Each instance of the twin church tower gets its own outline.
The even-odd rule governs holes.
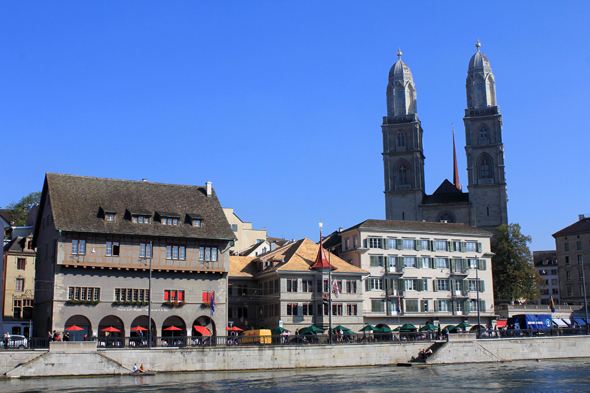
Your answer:
[[[399,220],[462,223],[491,230],[502,224],[507,224],[507,198],[504,165],[504,150],[502,140],[502,118],[496,100],[495,79],[488,59],[480,50],[479,40],[476,45],[477,50],[470,60],[466,82],[467,106],[464,117],[468,180],[468,193],[462,192],[458,179],[456,159],[454,154],[454,169],[453,184],[446,179],[432,195],[426,195],[425,190],[423,140],[423,129],[417,115],[416,90],[410,69],[401,58],[402,52],[398,51],[398,60],[390,70],[387,91],[387,116],[382,120],[386,215],[386,220]]]

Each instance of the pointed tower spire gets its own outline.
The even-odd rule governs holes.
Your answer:
[[[452,123],[453,144],[453,184],[457,189],[462,190],[459,179],[458,168],[457,161],[455,144],[454,129],[454,124]]]
[[[398,50],[397,55],[399,59],[400,61],[401,59],[402,53],[401,48],[398,47]]]
[[[324,224],[320,223],[320,237],[319,248],[317,256],[315,262],[310,268],[311,269],[323,269],[327,268],[336,269],[330,265],[329,259],[326,256],[325,251],[323,248],[322,227],[323,225]]]

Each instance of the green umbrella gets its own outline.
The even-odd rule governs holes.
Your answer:
[[[343,326],[339,325],[332,329],[333,331],[338,332],[341,330],[342,330],[343,334],[347,334],[351,335],[355,333],[351,330]]]
[[[279,335],[284,332],[288,332],[290,331],[282,327],[279,326],[272,330],[272,335]]]
[[[360,330],[360,331],[365,332],[371,331],[375,331],[376,328],[373,326],[369,324],[367,325]]]
[[[325,330],[315,327],[317,326],[312,325],[310,326],[299,330],[299,334],[301,335],[308,334],[312,334],[323,333],[324,331]]]
[[[417,329],[414,325],[410,324],[404,324],[403,326],[399,327],[395,330],[393,331],[408,332],[416,331]]]
[[[391,333],[392,331],[389,327],[385,326],[381,327],[376,327],[374,331],[376,333]]]
[[[427,324],[420,328],[419,331],[434,331],[438,330],[438,328],[437,326],[430,323],[427,323]]]
[[[469,327],[473,326],[465,322],[461,322],[460,324],[456,325],[456,329],[459,329],[464,330],[468,327]]]
[[[453,325],[448,325],[444,327],[443,330],[447,329],[450,332],[456,331],[456,327]]]

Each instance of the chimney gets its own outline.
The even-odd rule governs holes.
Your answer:
[[[343,231],[343,227],[339,227],[339,232],[342,232]]]
[[[206,184],[206,193],[207,197],[211,197],[212,195],[212,184],[209,180]]]
[[[147,182],[148,180],[144,178],[145,179],[142,179],[143,182]]]
[[[273,241],[270,245],[270,250],[273,251],[276,249],[276,243],[274,242]]]
[[[580,214],[578,215],[579,221],[580,221],[584,219],[585,219],[585,215],[584,214]]]

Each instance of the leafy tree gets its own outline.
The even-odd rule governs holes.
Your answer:
[[[522,235],[520,224],[514,223],[509,225],[502,225],[496,228],[494,236],[492,239],[492,252],[496,254],[492,258],[492,267],[494,291],[496,299],[508,301],[513,304],[517,300],[537,300],[540,296],[539,285],[544,284],[538,272],[535,271],[531,252],[528,245],[532,240],[531,236]]]
[[[7,208],[11,215],[14,220],[14,226],[24,226],[26,222],[28,216],[31,209],[35,204],[40,202],[41,192],[34,192],[22,198],[19,202],[8,205]]]

